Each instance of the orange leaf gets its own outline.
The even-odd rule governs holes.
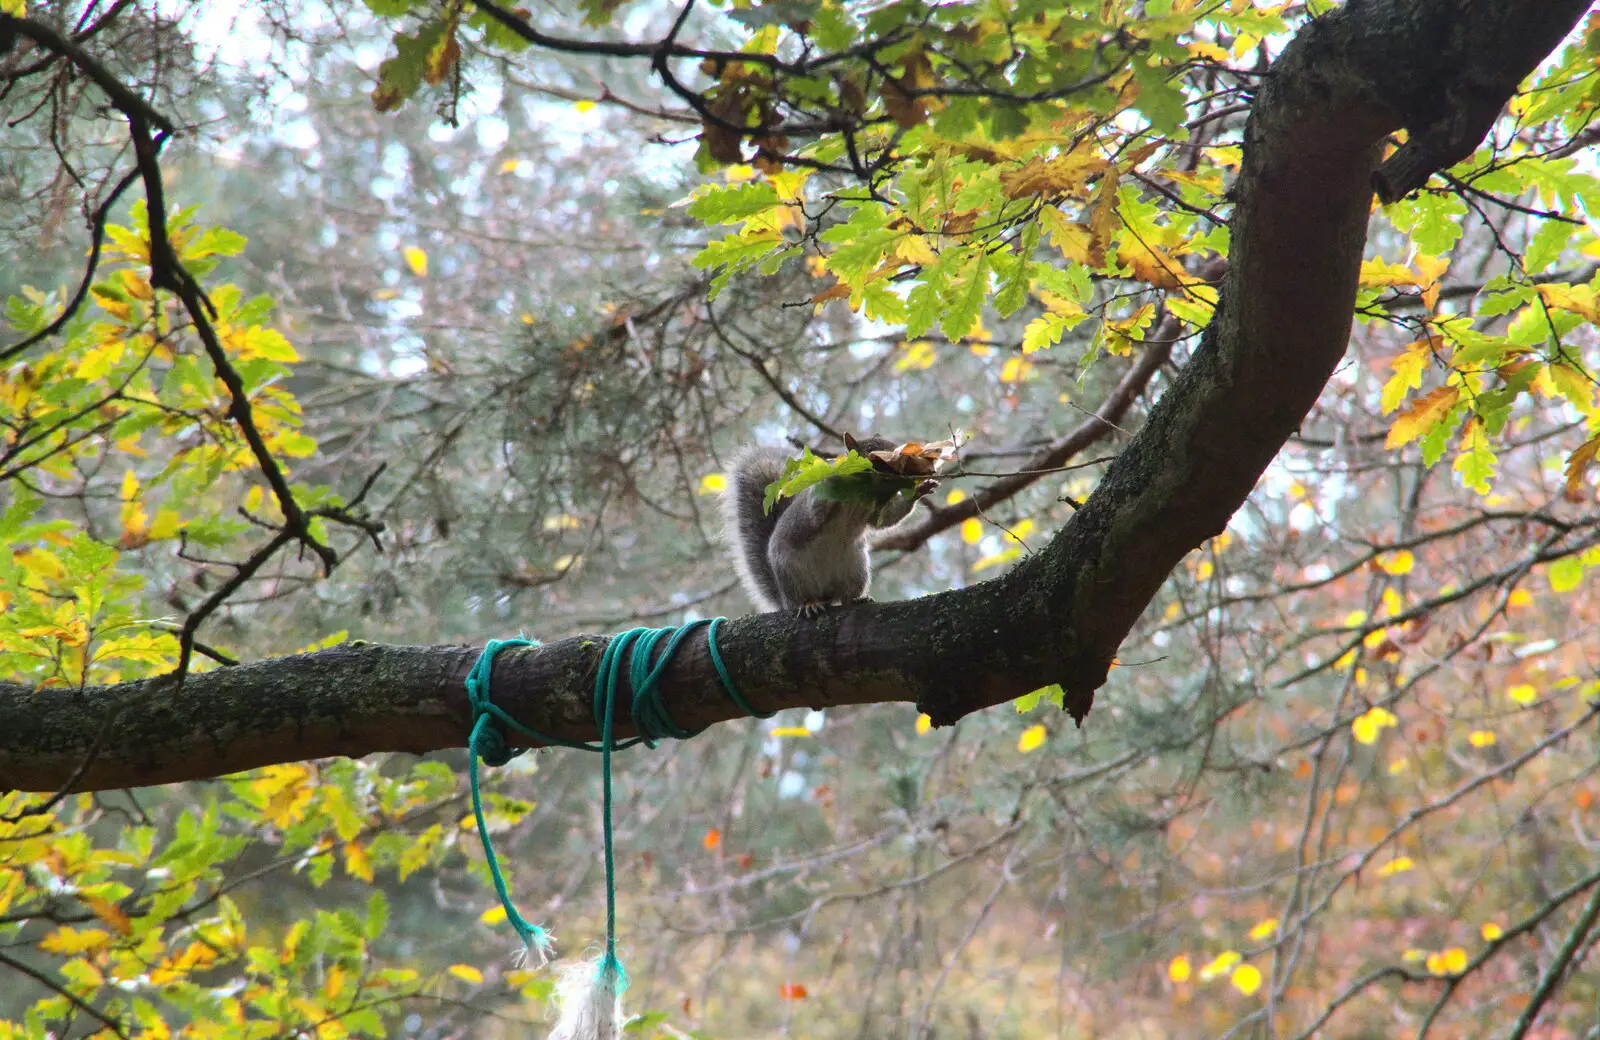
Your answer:
[[[702,840],[703,847],[708,850],[715,850],[720,846],[722,838],[720,830],[716,828],[712,828],[707,830]]]
[[[1088,222],[1093,235],[1089,250],[1089,265],[1098,267],[1104,265],[1106,248],[1121,222],[1118,212],[1118,201],[1117,186],[1120,171],[1114,165],[1103,176],[1098,187],[1091,207]]]
[[[132,922],[128,915],[112,902],[100,897],[89,895],[83,895],[79,898],[101,921],[111,926],[122,936],[130,935],[132,931]]]
[[[1580,446],[1568,456],[1565,469],[1566,479],[1566,494],[1569,500],[1578,501],[1581,494],[1582,481],[1589,466],[1595,463],[1600,452],[1600,433]]]
[[[1416,399],[1410,408],[1398,416],[1390,428],[1385,445],[1386,449],[1393,450],[1422,436],[1443,420],[1460,397],[1460,388],[1448,386],[1439,388]]]
[[[840,282],[819,292],[812,297],[810,303],[819,304],[834,299],[849,297],[851,291],[850,286]]]
[[[808,990],[804,984],[796,983],[782,983],[779,988],[781,998],[787,1000],[802,1000],[808,998]]]

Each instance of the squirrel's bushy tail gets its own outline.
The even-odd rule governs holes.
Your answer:
[[[767,553],[780,513],[790,504],[790,500],[780,500],[770,515],[763,511],[765,487],[781,475],[786,456],[776,450],[755,447],[742,450],[732,461],[722,503],[725,539],[729,542],[742,585],[761,611],[777,611],[782,605]]]

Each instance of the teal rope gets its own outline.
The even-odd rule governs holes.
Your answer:
[[[657,683],[684,641],[699,627],[707,626],[708,651],[727,695],[746,715],[767,719],[775,713],[758,713],[740,694],[721,657],[715,633],[725,618],[714,618],[661,629],[634,628],[610,638],[602,655],[592,696],[592,710],[601,735],[596,745],[544,735],[518,722],[493,703],[489,695],[493,656],[506,646],[538,645],[526,639],[490,640],[465,682],[475,718],[471,738],[470,778],[474,812],[492,878],[506,915],[528,948],[547,960],[551,941],[548,931],[523,919],[512,904],[482,812],[477,763],[480,758],[488,765],[501,765],[527,749],[509,747],[503,729],[509,729],[536,743],[599,752],[602,756],[603,842],[606,897],[606,946],[597,968],[598,977],[613,975],[618,995],[627,988],[627,974],[616,954],[612,752],[643,743],[652,748],[664,737],[687,739],[703,731],[682,728],[670,717]],[[628,682],[633,694],[631,716],[637,735],[621,742],[614,740],[615,700],[624,657],[629,659]],[[667,644],[657,660],[654,650],[664,639]]]
[[[491,840],[482,808],[478,764],[479,759],[492,766],[502,765],[527,749],[509,747],[501,730],[493,724],[497,721],[520,728],[503,710],[492,704],[489,690],[494,656],[504,647],[538,645],[531,640],[519,639],[488,641],[465,682],[474,717],[474,723],[469,740],[469,775],[472,801],[477,829],[483,846],[492,881],[508,920],[523,942],[525,950],[535,953],[542,965],[549,959],[553,939],[545,928],[525,921],[512,901]]]

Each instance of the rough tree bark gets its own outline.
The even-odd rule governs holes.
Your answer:
[[[1089,500],[1048,546],[997,580],[912,601],[863,605],[803,623],[780,613],[734,619],[718,635],[724,657],[746,696],[759,709],[912,700],[940,725],[1050,683],[1061,682],[1073,717],[1085,716],[1123,638],[1182,556],[1221,530],[1312,405],[1345,351],[1374,186],[1387,198],[1418,187],[1429,173],[1471,152],[1514,89],[1589,8],[1588,0],[1356,0],[1302,28],[1264,78],[1247,127],[1222,304],[1195,354]],[[162,679],[77,690],[0,686],[0,787],[36,790],[115,788],[207,777],[273,762],[391,750],[418,752],[465,745],[470,719],[462,684],[476,648],[355,645],[192,676],[178,689]],[[547,646],[501,654],[494,675],[495,700],[529,726],[569,739],[596,739],[588,698],[606,637],[577,636]],[[666,700],[680,724],[696,728],[740,715],[724,698],[700,637],[687,646],[662,680]],[[1380,166],[1381,142],[1403,125],[1411,142]]]

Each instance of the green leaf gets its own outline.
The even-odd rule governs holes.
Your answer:
[[[1548,576],[1552,591],[1559,593],[1565,593],[1573,590],[1581,584],[1585,568],[1582,559],[1576,556],[1568,556],[1552,563],[1548,570]]]
[[[750,234],[734,234],[706,245],[692,260],[693,266],[717,271],[710,286],[710,296],[715,299],[733,275],[756,265],[775,252],[783,251],[787,241],[778,233],[763,231]]]
[[[395,110],[416,93],[426,78],[430,54],[445,41],[446,34],[453,32],[453,22],[442,18],[435,18],[423,24],[414,34],[397,33],[393,38],[398,53],[379,64],[379,85],[370,93],[376,111],[386,112]]]
[[[1049,703],[1059,708],[1064,705],[1064,690],[1059,684],[1052,684],[1015,699],[1013,703],[1017,713],[1027,713],[1032,711],[1042,703]]]
[[[964,279],[952,286],[940,324],[941,329],[950,340],[958,341],[971,333],[977,322],[989,291],[989,259],[986,252],[978,249],[976,258],[971,264]]]
[[[780,498],[792,496],[832,478],[840,478],[873,470],[871,461],[852,450],[829,460],[820,458],[806,448],[799,457],[788,459],[778,479],[766,487],[764,499],[764,509],[769,515]],[[851,490],[848,484],[839,484],[830,489],[830,494],[847,496],[836,500],[848,500]]]
[[[387,898],[381,890],[374,889],[369,897],[361,932],[368,939],[376,939],[385,930],[389,917],[389,910]]]
[[[702,189],[688,208],[689,215],[707,224],[730,224],[740,222],[772,209],[783,203],[771,183],[760,181],[731,186]]]

